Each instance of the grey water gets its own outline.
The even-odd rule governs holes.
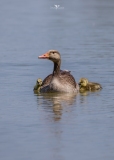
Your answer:
[[[14,0],[1,0],[0,3],[0,160],[45,160],[49,159],[58,160],[67,160],[71,159],[86,160],[114,160],[114,0],[86,0],[60,1],[44,0],[40,1],[34,0],[22,0],[18,1]],[[66,94],[50,94],[38,95],[33,92],[33,86],[35,85],[37,78],[44,78],[52,72],[53,66],[51,61],[38,59],[38,56],[48,51],[50,49],[57,49],[61,54],[62,60],[61,69],[66,69],[71,71],[77,82],[78,82],[81,77],[86,77],[91,81],[99,82],[103,88],[101,91],[95,92],[80,93],[75,96]]]

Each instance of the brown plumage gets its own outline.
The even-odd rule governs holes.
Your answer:
[[[46,86],[50,84],[53,74],[50,74],[43,80],[42,85],[42,86]],[[70,71],[66,70],[60,70],[60,74],[63,75],[68,73],[69,75]]]
[[[78,92],[79,88],[77,83],[76,82],[74,78],[70,73],[69,71],[64,71],[60,70],[61,61],[61,57],[59,52],[55,50],[49,50],[49,51],[41,56],[39,56],[39,58],[44,59],[48,59],[52,61],[53,61],[54,64],[53,73],[47,76],[43,81],[41,89],[41,92]]]
[[[52,74],[48,75],[44,80],[43,79],[42,86],[46,86],[49,85],[52,78]]]

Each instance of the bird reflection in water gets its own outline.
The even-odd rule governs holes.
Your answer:
[[[58,103],[54,102],[53,107],[54,116],[54,120],[57,121],[61,119],[62,111],[62,105],[61,104],[57,102]]]
[[[59,121],[61,119],[63,111],[64,112],[68,112],[69,110],[69,106],[73,106],[74,102],[75,104],[77,94],[75,93],[76,94],[72,93],[74,94],[68,93],[36,93],[38,94],[34,93],[36,96],[37,94],[38,106],[44,104],[45,107],[46,105],[46,110],[50,110],[50,105],[51,107],[51,112],[55,113],[54,114],[53,119],[54,117],[54,121]]]
[[[88,99],[88,95],[89,96],[92,94],[99,96],[100,95],[100,91],[102,90],[96,90],[92,91],[80,91],[80,103],[87,104],[88,102],[87,103]]]

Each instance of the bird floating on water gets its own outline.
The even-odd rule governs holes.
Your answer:
[[[40,78],[38,78],[36,82],[36,85],[35,85],[33,90],[39,92],[40,92],[41,84],[42,86],[42,79]]]
[[[80,90],[79,88],[80,92],[87,91],[94,91],[102,89],[102,87],[99,83],[93,82],[89,82],[87,78],[81,78],[79,82],[79,86]]]
[[[49,50],[49,51],[42,55],[37,58],[42,59],[46,59],[51,60],[54,64],[54,66],[52,74],[49,75],[43,80],[42,85],[40,89],[40,92],[70,92],[77,93],[79,91],[79,87],[75,80],[75,78],[71,75],[69,71],[64,71],[60,70],[61,60],[61,58],[60,53],[56,50]]]

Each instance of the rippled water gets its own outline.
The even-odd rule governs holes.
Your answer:
[[[0,160],[29,160],[33,159],[48,160],[46,159],[63,160],[75,159],[82,160],[94,160],[98,159],[103,160],[114,160],[114,77],[114,17],[114,1],[99,0],[78,0],[61,2],[60,0],[56,2],[45,0],[39,2],[35,0],[31,1],[22,0],[18,1],[10,0],[1,0],[0,5],[0,89]],[[47,60],[39,60],[37,57],[50,49],[56,49],[60,51],[62,59],[62,64],[61,69],[65,69],[70,70],[78,82],[81,77],[87,77],[90,81],[94,81],[102,84],[103,90],[97,92],[82,94],[78,94],[77,96],[65,94],[46,94],[38,95],[33,93],[33,87],[37,78],[39,77],[43,78],[52,72],[53,64]],[[59,4],[61,8],[54,8],[55,4]]]

